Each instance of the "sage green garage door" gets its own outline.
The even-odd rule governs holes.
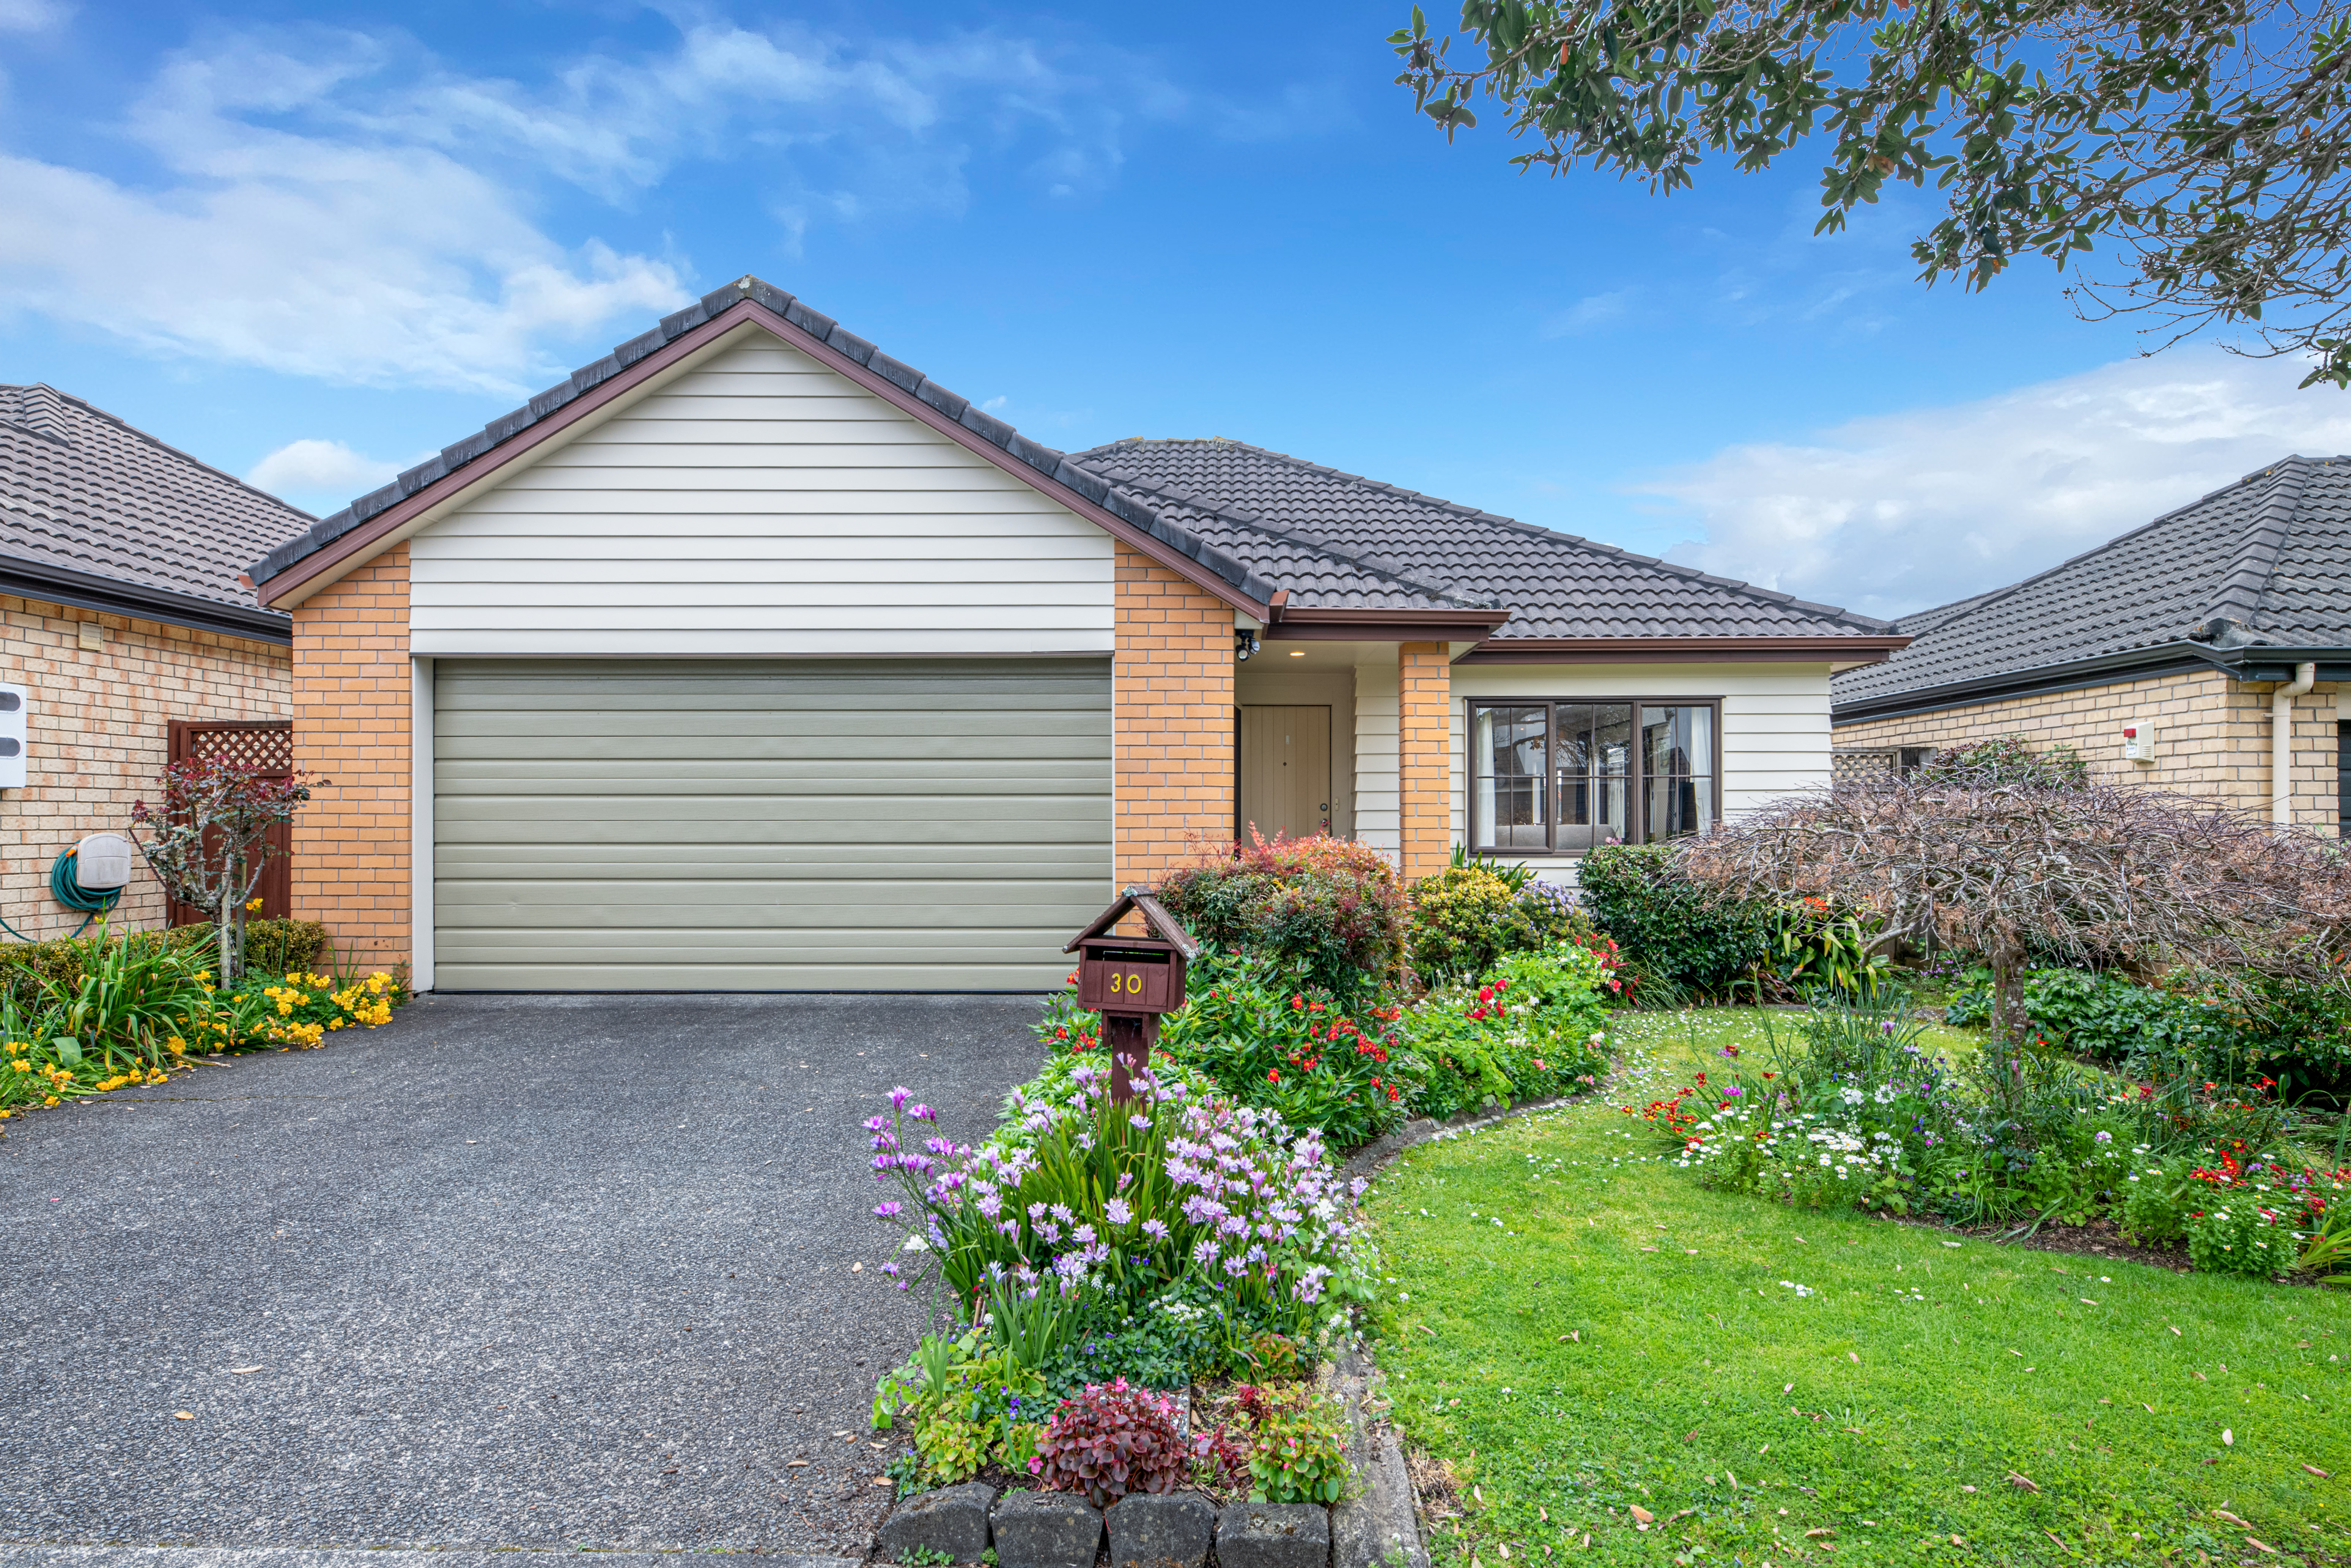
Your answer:
[[[435,985],[447,989],[1002,990],[1050,988],[1068,972],[1059,949],[1112,895],[1111,683],[1108,660],[613,661],[437,660],[434,773]]]

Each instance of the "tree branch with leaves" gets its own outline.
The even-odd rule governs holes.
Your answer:
[[[133,803],[132,822],[147,835],[133,834],[149,865],[170,895],[185,904],[214,912],[222,986],[232,985],[241,975],[246,906],[277,848],[268,840],[274,827],[290,822],[321,780],[308,774],[272,775],[252,766],[218,758],[196,758],[171,763],[162,770],[161,800],[152,807],[143,800]]]
[[[1993,971],[1993,1023],[1986,1061],[1996,1086],[2016,1088],[2028,1030],[2022,992],[2032,961],[2154,967],[2181,962],[2206,967],[2232,985],[2253,974],[2345,983],[2341,949],[2351,928],[2351,864],[2334,848],[2221,806],[2131,784],[2020,782],[1965,770],[1949,777],[1865,780],[1766,807],[1690,843],[1677,859],[1682,873],[1716,897],[1822,898],[1875,917],[1880,949],[1900,943],[1979,954]]]
[[[1948,213],[1911,246],[1923,278],[1981,289],[2019,258],[2040,256],[2073,276],[2067,293],[2085,318],[2145,311],[2166,345],[2210,327],[2242,329],[2236,351],[2311,358],[2305,382],[2351,386],[2346,238],[2351,235],[2351,22],[2339,4],[2251,0],[1465,0],[1458,34],[1432,34],[1421,11],[1390,38],[1419,109],[1452,135],[1477,121],[1470,101],[1482,95],[1503,106],[1513,135],[1534,143],[1512,160],[1522,168],[1609,170],[1663,193],[1690,187],[1707,154],[1726,154],[1744,172],[1766,169],[1807,138],[1825,141],[1819,232],[1834,232],[1894,182],[1940,193]]]

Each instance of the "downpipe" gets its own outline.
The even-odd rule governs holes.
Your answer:
[[[2274,687],[2271,695],[2272,737],[2272,817],[2274,826],[2290,826],[2293,821],[2291,766],[2292,760],[2292,709],[2294,700],[2312,690],[2315,683],[2315,663],[2306,661],[2296,665],[2294,682]]]

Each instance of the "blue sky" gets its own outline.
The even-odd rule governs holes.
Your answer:
[[[1447,144],[1412,112],[1383,40],[1405,5],[1316,7],[528,4],[74,5],[70,0],[0,0],[0,381],[47,381],[319,510],[478,425],[697,292],[756,271],[1046,442],[1071,449],[1125,435],[1224,435],[1877,614],[1938,602],[2035,570],[2289,451],[2351,451],[2351,405],[2335,392],[2296,392],[2297,369],[2193,348],[2147,360],[2128,324],[2082,324],[2038,265],[1977,296],[1917,285],[1906,244],[1934,213],[1916,195],[1865,214],[1849,235],[1818,239],[1812,162],[1664,199],[1602,175],[1520,176],[1490,128]]]

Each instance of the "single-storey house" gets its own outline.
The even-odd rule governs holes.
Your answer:
[[[316,519],[79,400],[43,384],[0,386],[0,683],[21,688],[23,727],[23,787],[0,789],[0,904],[10,925],[36,939],[71,931],[83,918],[50,897],[52,860],[88,832],[126,830],[134,801],[154,798],[161,768],[173,757],[222,751],[278,768],[289,766],[291,618],[259,605],[243,574],[254,556],[309,527]],[[117,923],[157,926],[169,915],[161,888],[141,868],[116,907]],[[287,890],[282,861],[264,883],[265,914],[285,914]]]
[[[749,277],[710,295],[252,565],[262,603],[292,616],[298,761],[332,779],[296,831],[295,903],[363,961],[407,961],[420,988],[1013,990],[1058,983],[1061,946],[1113,894],[1248,828],[1348,836],[1390,852],[1408,878],[1439,870],[1462,841],[1563,877],[1591,844],[1698,831],[1720,813],[1827,779],[1831,672],[1883,658],[1907,640],[1887,625],[1228,441],[1125,441],[1072,455],[1044,447],[780,290]]]
[[[2074,748],[2095,770],[2211,797],[2330,837],[2339,833],[2351,789],[2351,459],[2292,456],[2019,583],[1897,620],[1912,641],[1887,660],[1842,673],[1834,682],[1835,737],[1840,769],[1907,768],[1936,749],[2009,736]]]

